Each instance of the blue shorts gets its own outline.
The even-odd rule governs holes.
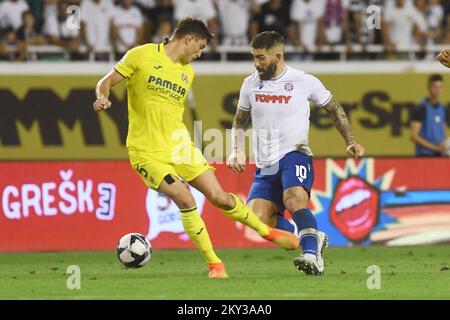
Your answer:
[[[283,202],[283,191],[289,188],[297,186],[301,186],[310,194],[314,179],[313,161],[312,157],[298,151],[292,151],[284,156],[278,163],[278,171],[274,174],[268,175],[262,173],[260,168],[257,168],[254,174],[254,178],[248,197],[247,202],[253,199],[260,198],[274,202],[279,207],[281,214],[285,209]]]

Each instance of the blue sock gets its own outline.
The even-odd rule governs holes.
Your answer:
[[[297,211],[292,214],[292,217],[298,228],[300,236],[300,241],[303,254],[307,253],[317,255],[317,249],[318,245],[317,236],[317,222],[314,216],[309,209],[305,208]]]
[[[290,222],[282,215],[281,214],[277,214],[276,218],[277,216],[276,228],[279,229],[293,233],[294,233],[295,229],[295,226]]]

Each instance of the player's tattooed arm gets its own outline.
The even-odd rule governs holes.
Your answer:
[[[250,127],[251,123],[251,112],[247,111],[237,108],[235,116],[233,123],[232,132],[232,148],[231,153],[227,160],[227,166],[231,169],[236,173],[244,172],[245,168],[245,163],[246,159],[245,152],[245,131]]]
[[[251,111],[246,111],[237,107],[235,117],[233,122],[232,133],[232,146],[233,150],[236,150],[240,152],[244,152],[245,148],[245,131],[250,127],[251,123]]]
[[[356,139],[351,129],[349,121],[347,116],[344,110],[340,104],[332,97],[331,100],[324,106],[325,110],[329,113],[332,120],[335,126],[343,138],[347,146],[347,153],[354,157],[356,159],[361,158],[364,154],[365,150],[364,147],[356,142]]]
[[[353,144],[356,140],[352,132],[347,115],[340,104],[332,97],[331,100],[324,106],[325,110],[329,113],[332,120],[335,126],[338,130],[344,139],[346,144],[349,145]]]
[[[235,116],[233,123],[233,128],[236,129],[244,129],[244,130],[250,127],[251,121],[251,112],[249,111],[245,111],[239,108],[237,108]]]

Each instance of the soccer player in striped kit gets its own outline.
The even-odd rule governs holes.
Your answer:
[[[323,107],[330,115],[333,122],[345,141],[347,153],[357,159],[361,158],[366,150],[358,143],[351,130],[347,116],[338,102],[333,99],[332,95],[317,78],[304,72],[287,66],[284,61],[284,38],[275,31],[265,31],[255,36],[250,43],[256,72],[245,79],[240,91],[240,96],[233,126],[233,148],[226,164],[237,174],[245,169],[244,131],[251,122],[253,129],[253,148],[257,167],[246,204],[267,224],[299,235],[302,252],[294,261],[295,267],[309,275],[321,275],[324,270],[322,251],[328,240],[326,234],[318,230],[316,219],[307,207],[314,178],[312,155],[308,140],[309,130],[310,100],[318,107]],[[295,224],[291,224],[282,214],[286,208],[291,213]]]

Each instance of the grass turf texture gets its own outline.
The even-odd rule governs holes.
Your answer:
[[[211,299],[215,300],[240,299],[450,299],[450,247],[446,245],[424,247],[366,247],[328,248],[325,252],[326,265],[325,274],[320,277],[307,276],[297,271],[291,262],[297,252],[286,252],[276,249],[229,249],[217,250],[226,264],[230,279],[208,279],[206,269],[199,253],[193,250],[154,250],[152,260],[141,269],[124,269],[119,263],[114,252],[17,253],[0,253],[0,299]],[[67,290],[66,282],[70,274],[65,275],[68,265],[78,265],[81,270],[81,290]],[[366,273],[369,265],[379,265],[381,272],[381,290],[368,290],[366,283],[371,274]]]

